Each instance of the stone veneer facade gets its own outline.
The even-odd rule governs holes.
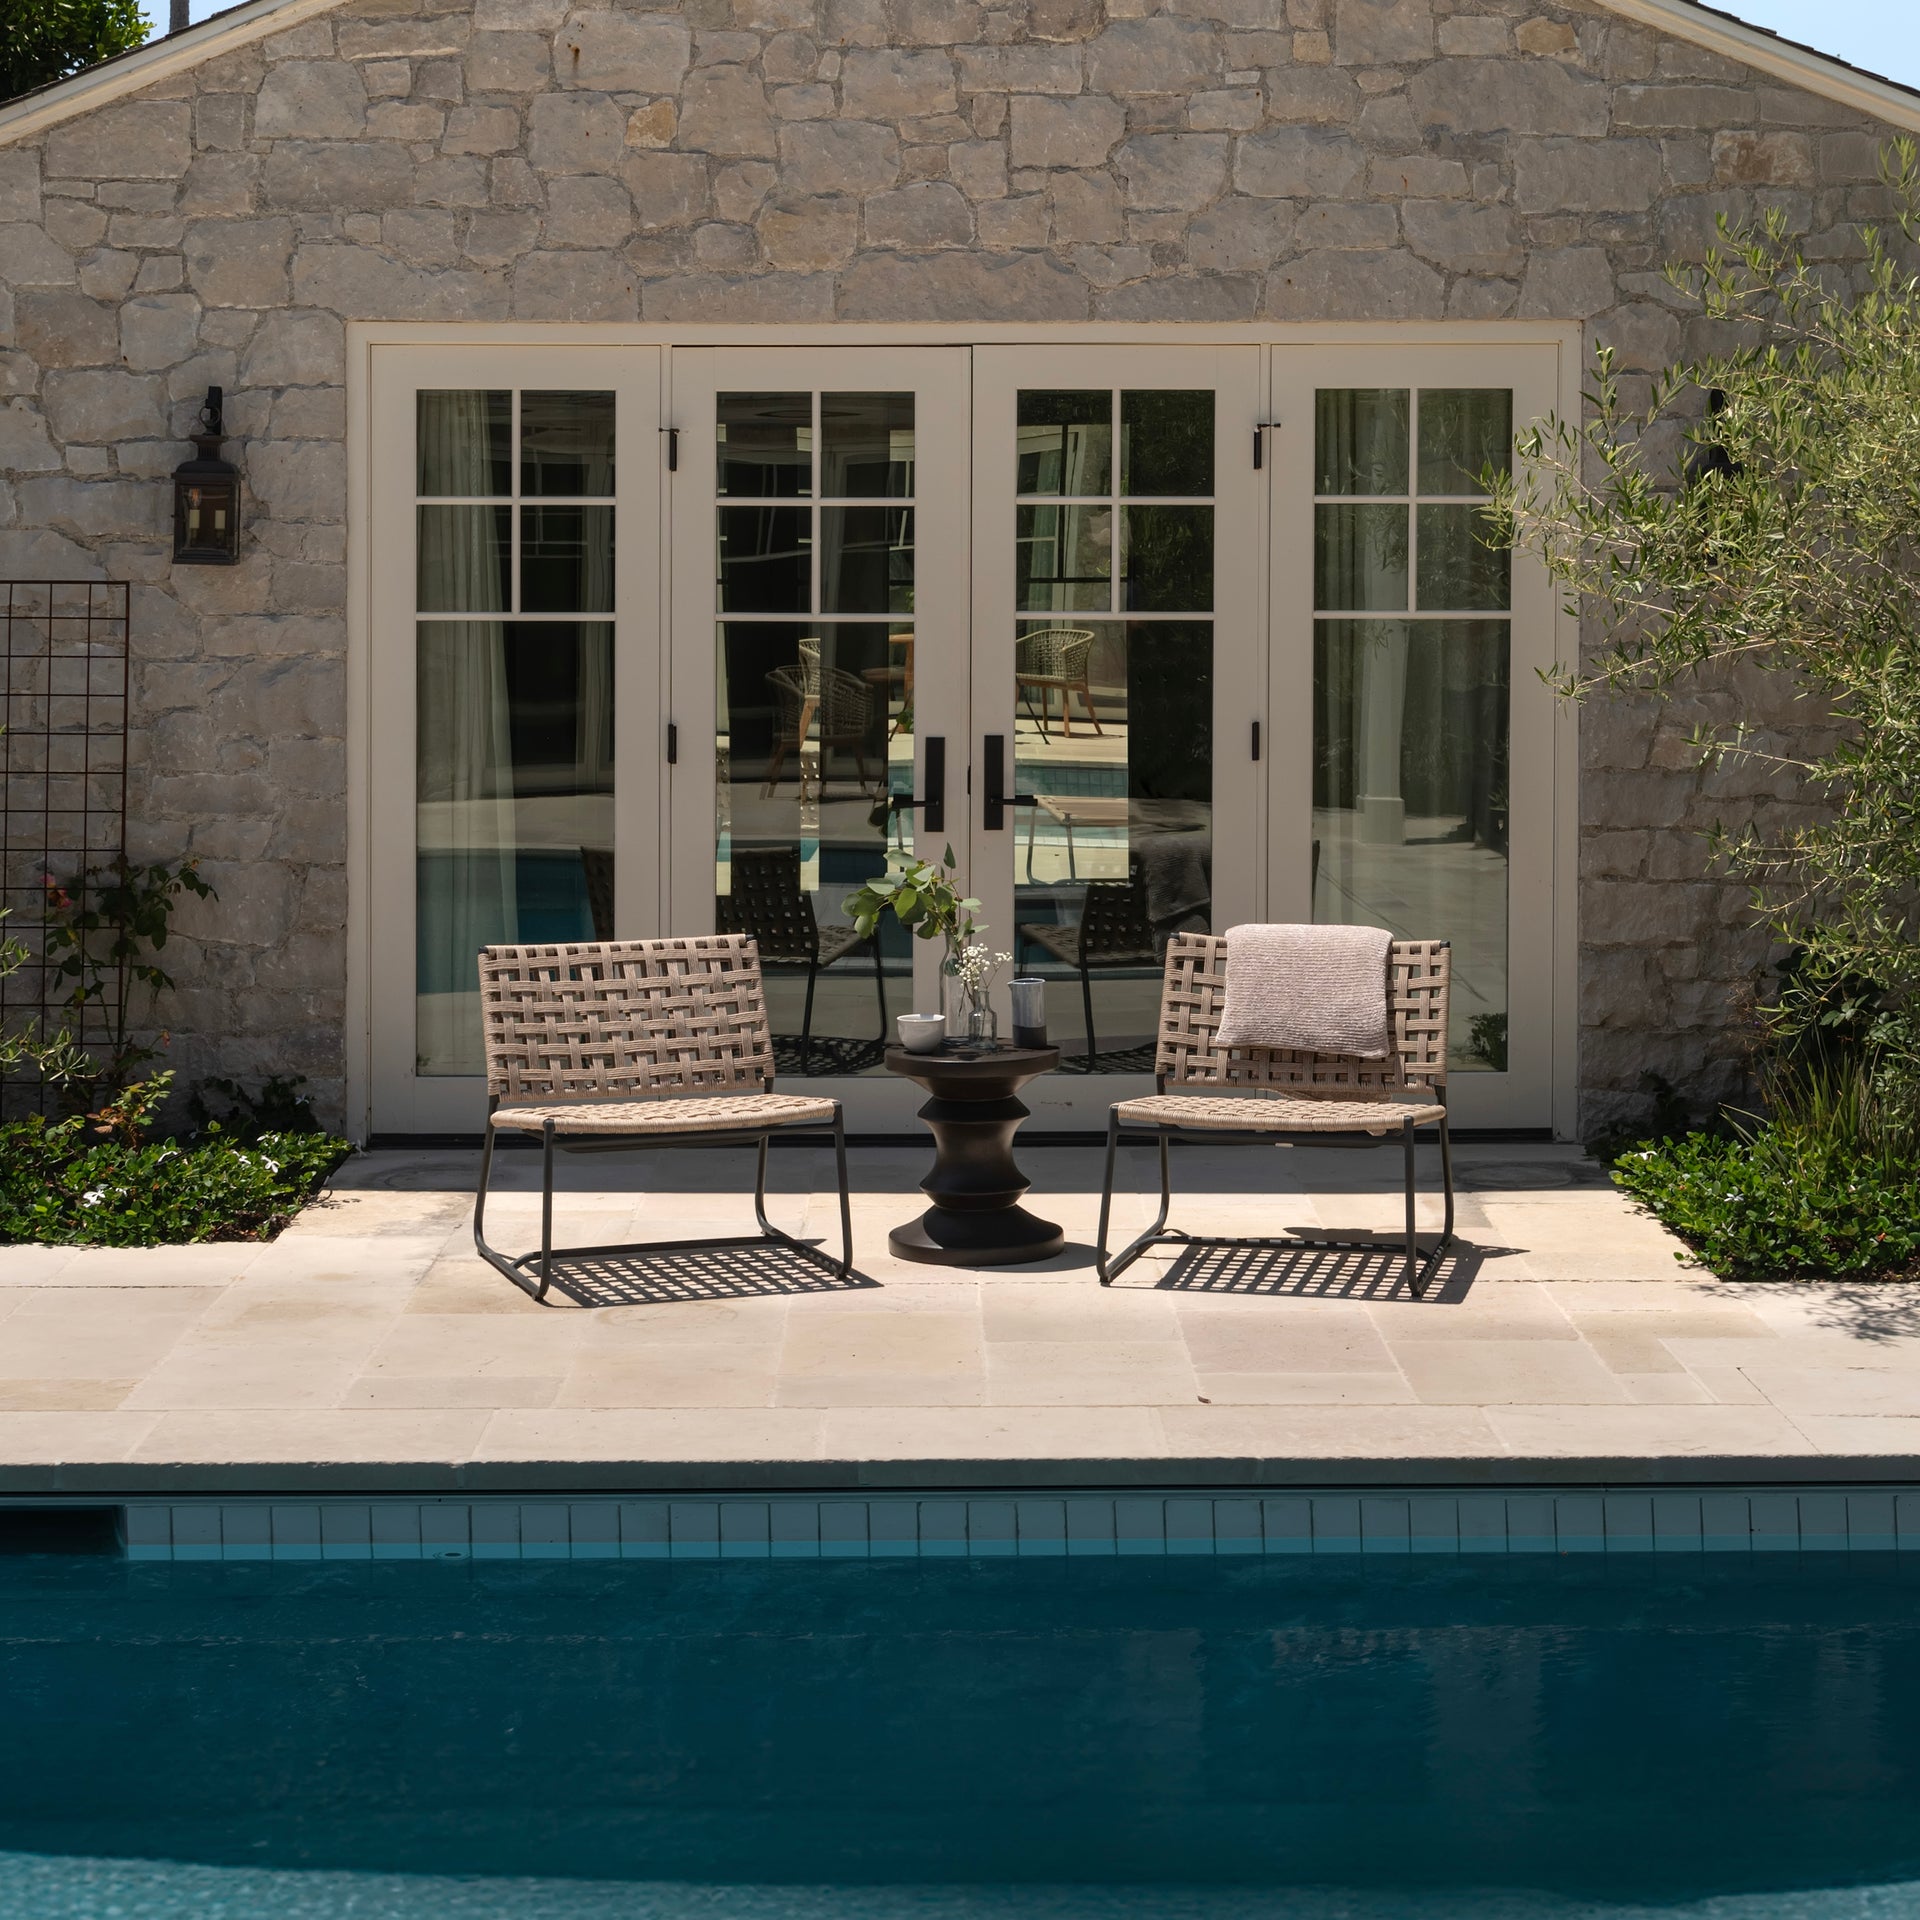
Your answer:
[[[632,7],[553,0],[355,0],[0,147],[0,577],[99,576],[132,581],[137,667],[131,811],[137,855],[201,855],[221,902],[185,911],[170,1020],[181,1074],[305,1072],[329,1120],[344,1114],[347,830],[345,322],[356,319],[781,323],[803,321],[1197,321],[1539,317],[1581,321],[1632,370],[1658,368],[1688,346],[1661,264],[1701,253],[1716,219],[1780,207],[1819,258],[1857,259],[1856,221],[1882,210],[1876,155],[1890,131],[1835,103],[1589,5],[1483,0],[704,0]],[[1582,718],[1581,1073],[1585,1125],[1630,1105],[1648,1066],[1703,1093],[1722,1085],[1730,992],[1757,957],[1739,890],[1706,877],[1698,827],[1756,797],[1752,776],[1700,774],[1685,747],[1692,707],[1591,707]],[[250,499],[244,560],[231,570],[170,566],[167,479],[207,385],[220,383]]]

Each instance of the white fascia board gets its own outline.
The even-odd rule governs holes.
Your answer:
[[[1597,0],[1597,4],[1636,23],[1694,44],[1903,130],[1920,132],[1920,94],[1687,0]],[[0,144],[26,137],[69,118],[342,4],[342,0],[254,0],[178,36],[160,37],[137,50],[0,109]]]
[[[254,0],[178,35],[158,36],[137,49],[0,108],[0,144],[24,138],[271,34],[280,32],[341,4],[341,0]]]
[[[1920,132],[1920,93],[1688,0],[1599,0],[1600,5],[1637,23],[1732,59],[1795,87],[1822,96],[1904,130]]]

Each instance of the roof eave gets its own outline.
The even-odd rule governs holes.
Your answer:
[[[248,0],[244,3],[179,34],[164,37],[0,107],[0,144],[28,137],[45,128],[343,4],[345,0]],[[1920,134],[1920,92],[1689,0],[1598,0],[1598,4],[1630,20],[1699,46],[1900,129]]]

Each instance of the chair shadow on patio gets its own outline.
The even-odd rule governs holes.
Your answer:
[[[843,1278],[829,1265],[775,1242],[648,1252],[555,1252],[550,1286],[575,1306],[588,1308],[689,1302],[876,1289],[882,1284],[855,1270]]]
[[[1203,1293],[1371,1301],[1404,1301],[1431,1307],[1463,1304],[1486,1256],[1510,1250],[1455,1242],[1437,1260],[1423,1296],[1415,1296],[1408,1281],[1403,1243],[1384,1237],[1378,1246],[1326,1247],[1295,1243],[1196,1238],[1177,1253],[1154,1289]],[[1328,1229],[1328,1237],[1355,1238],[1348,1230]]]

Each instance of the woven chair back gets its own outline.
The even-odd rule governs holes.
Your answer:
[[[787,666],[771,670],[765,678],[774,689],[779,706],[781,731],[789,744],[799,744],[801,721],[807,699],[816,701],[815,720],[822,740],[843,743],[862,739],[871,725],[873,709],[871,689],[859,677],[838,668],[821,668],[816,660],[812,668]]]
[[[1130,861],[1128,880],[1093,880],[1086,884],[1079,926],[1079,952],[1082,963],[1090,966],[1150,963],[1153,957],[1153,932],[1147,916],[1146,891],[1138,859]]]
[[[773,1083],[773,1057],[757,948],[751,937],[719,935],[672,939],[483,948],[478,961],[489,1093],[507,1101],[555,1101],[768,1091]]]
[[[1018,636],[1016,641],[1017,673],[1074,681],[1086,677],[1088,659],[1096,636],[1091,629],[1067,627],[1037,629]]]
[[[1223,1048],[1215,1041],[1225,1001],[1227,944],[1223,936],[1181,933],[1172,936],[1166,956],[1155,1071],[1163,1088],[1189,1086],[1283,1089],[1295,1095],[1353,1099],[1413,1087],[1445,1093],[1450,951],[1445,941],[1394,941],[1388,955],[1388,997],[1392,1050],[1386,1059],[1277,1049]]]
[[[719,932],[748,935],[755,941],[764,965],[819,960],[819,929],[812,899],[801,887],[798,847],[744,848],[736,846],[730,856],[731,891],[716,898]]]

